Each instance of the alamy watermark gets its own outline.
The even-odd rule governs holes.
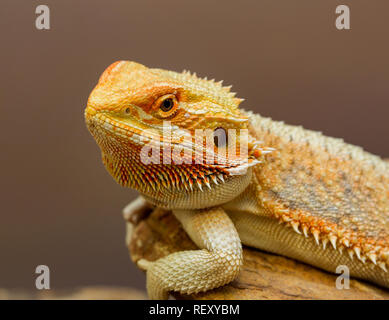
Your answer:
[[[337,289],[340,290],[346,289],[350,289],[350,272],[348,266],[344,265],[338,265],[335,272],[337,274],[341,274],[336,278],[336,282],[335,284]]]
[[[336,7],[335,13],[338,14],[339,14],[336,19],[335,21],[335,25],[338,30],[349,30],[350,28],[350,8],[346,5],[340,5]]]
[[[50,8],[46,5],[38,5],[35,10],[36,17],[35,22],[35,27],[39,30],[50,30]],[[338,30],[350,30],[350,10],[349,6],[343,4],[336,7],[335,12],[339,16],[337,16],[335,21],[335,25]]]
[[[35,10],[35,12],[37,15],[37,16],[35,20],[35,27],[39,30],[49,30],[50,28],[50,10],[48,6],[46,5],[38,5]]]
[[[210,129],[196,129],[193,133],[189,130],[181,129],[173,132],[171,123],[168,121],[163,121],[162,136],[157,129],[151,129],[143,130],[139,137],[143,146],[140,152],[140,159],[143,164],[172,164],[176,165],[187,164],[205,164],[232,165],[237,164],[241,165],[248,162],[249,154],[249,148],[248,144],[249,138],[248,129],[230,129],[226,130],[222,128]]]
[[[44,290],[42,289],[49,290],[50,288],[50,270],[48,266],[46,265],[38,265],[35,270],[35,273],[38,274],[38,275],[35,280],[35,285],[38,290]]]

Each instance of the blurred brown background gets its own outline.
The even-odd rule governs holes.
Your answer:
[[[95,284],[129,286],[144,288],[145,277],[130,261],[124,242],[124,225],[120,211],[136,194],[117,185],[101,165],[99,150],[84,126],[83,111],[89,94],[103,70],[112,62],[121,59],[134,60],[146,65],[179,71],[186,69],[233,85],[239,96],[245,98],[244,107],[274,118],[339,137],[381,156],[389,157],[389,41],[389,1],[274,0],[242,1],[98,1],[52,0],[38,1],[2,0],[0,5],[1,67],[0,88],[1,135],[0,197],[1,201],[0,243],[0,287],[34,289],[35,267],[42,263],[50,266],[52,289]],[[351,11],[351,31],[338,31],[335,27],[335,7],[340,4],[349,4]],[[40,31],[35,28],[35,7],[40,4],[47,4],[51,11],[51,31]]]

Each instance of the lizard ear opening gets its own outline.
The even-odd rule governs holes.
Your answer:
[[[217,148],[221,148],[227,146],[228,144],[228,137],[225,129],[221,127],[219,127],[215,129],[213,133],[214,144]]]

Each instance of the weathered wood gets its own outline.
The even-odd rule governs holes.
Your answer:
[[[204,293],[187,296],[176,293],[172,295],[178,299],[364,299],[389,299],[389,291],[358,280],[350,279],[350,289],[338,290],[335,285],[337,276],[328,273],[302,263],[280,256],[244,247],[244,265],[238,278],[229,285]],[[195,245],[186,234],[179,223],[171,213],[157,208],[148,218],[140,222],[136,227],[127,222],[128,230],[127,240],[132,260],[135,262],[142,258],[153,261],[176,251],[195,249]]]

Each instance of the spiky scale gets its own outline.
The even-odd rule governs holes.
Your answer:
[[[337,237],[333,235],[331,235],[330,234],[329,239],[332,245],[335,250],[337,249]]]
[[[296,233],[301,234],[300,230],[299,229],[299,223],[295,221],[294,221],[292,222],[291,223],[292,227]]]
[[[356,254],[358,259],[362,261],[361,255],[361,251],[359,247],[355,247],[354,250],[355,254]]]
[[[326,249],[326,246],[328,242],[328,240],[326,237],[324,240],[323,238],[322,245],[323,245],[323,249]]]
[[[318,230],[314,230],[313,232],[312,230],[312,233],[317,244],[317,245],[321,244],[319,242],[319,232]]]

